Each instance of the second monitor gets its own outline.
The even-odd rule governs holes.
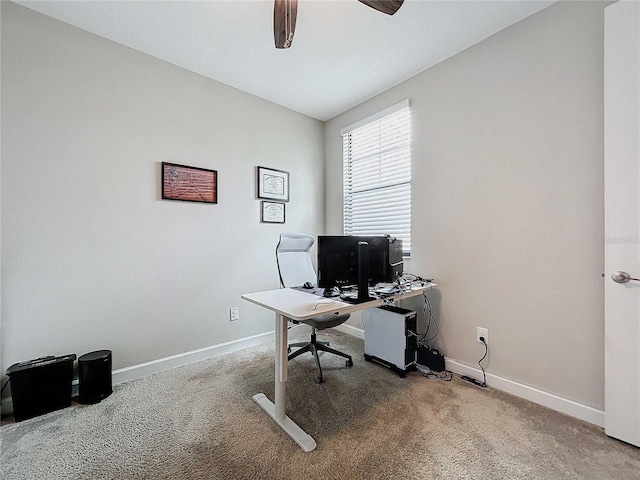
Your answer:
[[[318,260],[317,264],[318,276],[318,286],[322,288],[344,287],[357,285],[358,289],[358,296],[352,300],[358,303],[370,300],[368,286],[384,282],[394,282],[403,273],[402,240],[387,236],[318,236]]]

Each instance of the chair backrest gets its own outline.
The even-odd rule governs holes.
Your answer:
[[[298,233],[281,233],[279,241],[276,250],[276,254],[281,286],[288,287],[302,286],[306,281],[316,285],[317,281],[316,273],[313,266],[310,252],[311,248],[315,241],[314,237],[309,235]]]

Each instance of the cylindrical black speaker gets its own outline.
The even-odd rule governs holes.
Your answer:
[[[82,355],[78,359],[79,399],[79,403],[86,404],[92,404],[97,403],[109,396],[112,392],[112,354],[110,350],[101,350]]]

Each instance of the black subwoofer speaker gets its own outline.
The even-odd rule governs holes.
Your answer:
[[[110,350],[101,350],[82,355],[78,359],[79,403],[86,404],[92,404],[97,403],[109,396],[112,392],[112,354]]]

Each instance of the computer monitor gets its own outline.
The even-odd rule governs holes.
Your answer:
[[[318,236],[317,254],[318,286],[322,288],[357,286],[359,291],[355,302],[359,303],[370,300],[368,286],[383,282],[394,282],[403,272],[402,245],[402,240],[387,236]]]

